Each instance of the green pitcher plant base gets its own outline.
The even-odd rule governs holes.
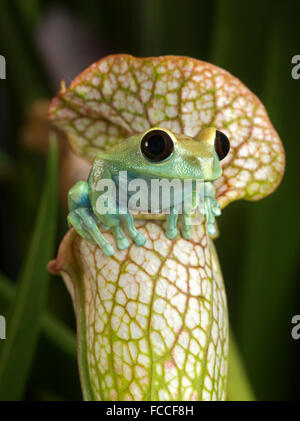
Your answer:
[[[62,275],[73,301],[77,323],[78,360],[84,400],[225,400],[227,396],[228,349],[229,335],[226,298],[222,276],[212,237],[216,233],[215,218],[226,205],[238,199],[258,200],[273,192],[280,182],[284,172],[285,160],[283,147],[262,103],[243,83],[224,70],[209,63],[186,57],[174,56],[139,58],[121,54],[106,57],[91,66],[78,76],[67,89],[65,83],[50,105],[49,119],[66,133],[71,147],[75,153],[93,163],[89,179],[79,181],[69,195],[69,224],[73,226],[62,240],[56,260],[49,263],[49,271]],[[114,214],[102,219],[95,186],[104,178],[110,178],[116,184],[116,172],[125,170],[133,179],[137,174],[147,182],[154,177],[183,178],[202,178],[206,186],[204,196],[205,218],[193,225],[193,214],[184,216],[177,226],[177,217],[139,213],[134,218],[129,209],[123,220]],[[155,146],[148,136],[154,130]],[[125,237],[121,225],[129,235]]]

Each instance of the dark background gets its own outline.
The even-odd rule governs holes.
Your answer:
[[[8,78],[0,82],[0,269],[5,276],[15,282],[26,253],[45,177],[45,135],[36,135],[34,145],[28,145],[23,135],[24,124],[30,132],[30,109],[37,100],[53,97],[59,89],[59,81],[63,79],[68,83],[83,69],[106,54],[122,52],[140,56],[172,54],[185,55],[211,62],[224,68],[243,81],[263,101],[286,149],[286,171],[282,184],[273,195],[259,202],[238,202],[230,205],[219,219],[220,237],[216,242],[226,285],[231,323],[252,387],[258,400],[300,400],[300,342],[291,338],[292,316],[300,313],[299,251],[300,179],[300,80],[292,80],[291,73],[293,56],[300,53],[300,39],[299,28],[300,2],[296,0],[277,1],[263,0],[242,1],[238,0],[110,0],[45,1],[39,0],[0,0],[0,54],[6,57]],[[41,336],[38,343],[31,371],[23,398],[37,400],[62,399],[82,399],[73,350],[70,355]],[[51,277],[48,301],[48,309],[74,330],[74,318],[71,302],[60,277]],[[65,209],[61,205],[60,210],[57,245],[66,229]],[[0,295],[0,313],[5,314],[8,304]]]

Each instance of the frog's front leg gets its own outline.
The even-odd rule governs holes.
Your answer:
[[[124,227],[130,236],[138,246],[142,246],[146,243],[146,239],[142,233],[141,233],[135,228],[133,219],[131,214],[128,213],[124,214],[118,213],[113,214],[103,215],[99,215],[98,218],[101,222],[111,230],[115,239],[118,248],[121,250],[127,249],[129,247],[130,243],[123,230],[121,226],[121,222]]]
[[[178,235],[178,231],[177,227],[178,215],[179,217],[179,222],[181,233],[183,238],[188,239],[186,240],[191,239],[192,235],[191,222],[191,214],[185,212],[179,216],[177,211],[175,210],[177,209],[171,209],[171,213],[167,215],[167,220],[166,229],[165,231],[166,235],[169,239],[173,239]]]
[[[99,245],[107,256],[111,256],[114,252],[113,248],[105,238],[97,226],[101,225],[103,229],[107,229],[96,217],[92,211],[88,191],[88,183],[83,181],[78,181],[70,190],[68,196],[68,209],[69,207],[68,221],[69,225],[73,226],[80,236],[90,242]]]
[[[143,246],[146,241],[145,236],[136,230],[133,219],[128,210],[124,214],[124,205],[121,212],[117,198],[119,197],[117,186],[108,167],[99,160],[98,161],[98,166],[93,168],[90,177],[91,182],[90,191],[90,196],[93,212],[101,223],[111,230],[117,244],[117,247],[121,250],[127,249],[131,243],[125,235],[121,226],[121,223],[127,231],[130,236],[138,246]],[[105,191],[106,186],[110,186],[109,190]]]
[[[134,221],[132,216],[129,212],[126,214],[121,214],[120,217],[123,224],[128,233],[133,240],[136,244],[138,246],[143,246],[146,242],[146,237],[140,232],[135,228]]]
[[[78,181],[70,190],[68,196],[68,209],[69,207],[68,221],[69,225],[73,226],[80,236],[88,241],[101,247],[105,255],[110,256],[114,253],[114,249],[105,238],[97,226],[102,224],[100,223],[93,213],[89,198],[88,187],[88,183],[83,181]]]
[[[184,239],[188,240],[191,239],[192,235],[191,218],[191,214],[189,213],[184,213],[181,215],[180,222],[181,232]]]
[[[220,215],[221,211],[220,206],[216,199],[216,191],[214,185],[210,182],[206,182],[204,185],[204,198],[201,199],[205,202],[202,205],[203,212],[206,217],[206,224],[207,230],[210,235],[215,235],[216,233],[215,221],[215,217]]]
[[[167,219],[165,233],[168,239],[174,239],[178,234],[177,223],[178,217],[178,213],[176,209],[177,208],[172,207],[170,210],[170,212],[167,216]]]

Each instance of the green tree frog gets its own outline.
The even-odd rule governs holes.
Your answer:
[[[177,224],[178,220],[182,236],[186,239],[191,239],[191,214],[201,205],[201,212],[206,218],[207,231],[211,235],[215,235],[215,216],[220,215],[220,207],[215,197],[215,189],[212,183],[222,175],[220,161],[228,154],[230,146],[229,141],[225,134],[214,128],[204,128],[195,139],[181,134],[176,134],[164,128],[154,127],[144,133],[135,135],[114,146],[108,153],[101,152],[95,157],[91,171],[87,181],[79,181],[69,190],[68,203],[69,209],[68,222],[84,239],[100,246],[106,256],[114,255],[114,250],[98,227],[112,232],[118,248],[122,250],[128,248],[130,243],[123,230],[124,228],[137,246],[143,246],[147,239],[135,228],[134,221],[130,210],[134,210],[133,197],[137,192],[129,188],[128,180],[134,184],[139,179],[139,205],[138,210],[144,213],[153,211],[152,203],[154,198],[155,212],[159,213],[167,211],[165,234],[170,239],[175,238],[178,234]],[[175,180],[182,182],[186,180],[191,181],[189,193],[183,189],[179,192],[175,189],[169,199],[167,209],[165,209],[164,198],[165,191],[153,195],[154,181],[166,180],[170,183]],[[200,194],[196,187],[196,181],[203,182]],[[126,184],[122,182],[122,175],[126,173]],[[187,196],[189,205],[182,206]],[[115,200],[114,206],[110,206],[110,198]],[[107,188],[105,191],[103,180]],[[110,185],[113,189],[109,190]]]

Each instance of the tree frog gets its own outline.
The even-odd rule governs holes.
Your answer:
[[[124,228],[137,246],[143,246],[146,241],[144,235],[135,228],[133,217],[130,211],[135,209],[134,202],[138,210],[146,213],[153,210],[152,203],[150,208],[149,199],[154,199],[154,213],[167,211],[165,233],[170,240],[178,235],[177,223],[179,218],[181,234],[186,239],[191,238],[191,213],[202,204],[202,212],[206,217],[206,224],[209,235],[215,234],[215,216],[220,215],[220,207],[215,197],[216,193],[212,182],[222,176],[221,160],[228,154],[230,147],[229,141],[225,134],[214,128],[205,128],[194,138],[180,134],[176,134],[165,128],[154,127],[144,133],[136,134],[112,147],[109,152],[101,152],[95,158],[87,181],[79,181],[70,189],[68,197],[68,205],[69,209],[68,222],[84,239],[100,246],[106,256],[114,255],[114,249],[107,240],[99,228],[111,231],[115,239],[118,248],[122,250],[128,248],[130,243],[123,230]],[[154,182],[166,180],[171,184],[175,179],[184,184],[186,179],[192,182],[189,186],[189,193],[184,197],[184,190],[169,189],[168,193],[173,192],[168,203],[168,209],[164,209],[164,189],[153,196]],[[202,182],[201,194],[196,188],[196,182]],[[188,197],[189,206],[182,206],[185,197]],[[139,199],[135,201],[137,194]],[[126,183],[124,179],[126,174]]]

